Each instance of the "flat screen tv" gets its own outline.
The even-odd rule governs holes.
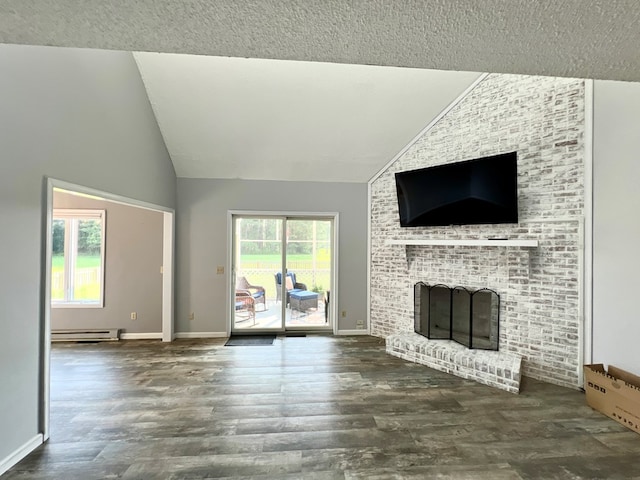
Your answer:
[[[517,152],[502,154],[404,172],[395,173],[400,222],[402,227],[514,223],[518,221],[517,169]]]

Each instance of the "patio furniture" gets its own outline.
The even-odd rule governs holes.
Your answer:
[[[302,290],[298,290],[296,291],[292,291],[289,293],[290,297],[290,305],[292,310],[303,312],[311,308],[318,309],[318,293],[310,291]]]
[[[330,300],[330,291],[328,290],[326,291],[325,291],[323,299],[324,303],[324,309],[325,321],[328,322],[328,316]]]
[[[241,276],[237,281],[236,288],[236,293],[241,291],[243,292],[247,292],[253,297],[255,301],[255,305],[259,304],[263,304],[263,311],[267,310],[265,289],[261,286],[251,285],[245,276]]]
[[[246,320],[253,319],[253,325],[255,325],[255,300],[251,294],[251,293],[245,290],[237,290],[235,296],[235,311],[236,321],[242,321]]]
[[[287,290],[287,296],[286,301],[289,306],[291,292],[308,290],[306,284],[302,283],[296,281],[296,276],[294,272],[287,272],[287,277],[285,281],[285,285]],[[276,291],[277,295],[276,302],[281,301],[282,272],[275,273]]]

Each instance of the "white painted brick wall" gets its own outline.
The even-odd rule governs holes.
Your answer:
[[[572,79],[491,74],[378,178],[371,184],[371,330],[374,335],[385,337],[393,333],[413,331],[413,284],[417,281],[497,290],[501,297],[500,350],[523,356],[522,374],[566,386],[577,386],[580,366],[581,263],[584,208],[584,81]],[[519,224],[400,228],[399,224],[394,172],[470,159],[510,151],[518,151]],[[538,239],[540,246],[536,249],[506,247],[388,246],[385,240],[417,237],[427,239],[474,239],[493,237]]]

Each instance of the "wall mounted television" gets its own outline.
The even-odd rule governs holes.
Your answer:
[[[402,227],[518,223],[517,164],[517,151],[502,154],[397,173],[395,174],[400,220]]]

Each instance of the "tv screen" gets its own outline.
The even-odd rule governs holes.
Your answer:
[[[517,152],[503,154],[409,171],[395,173],[400,220],[402,227],[514,223],[518,223],[517,172]]]

